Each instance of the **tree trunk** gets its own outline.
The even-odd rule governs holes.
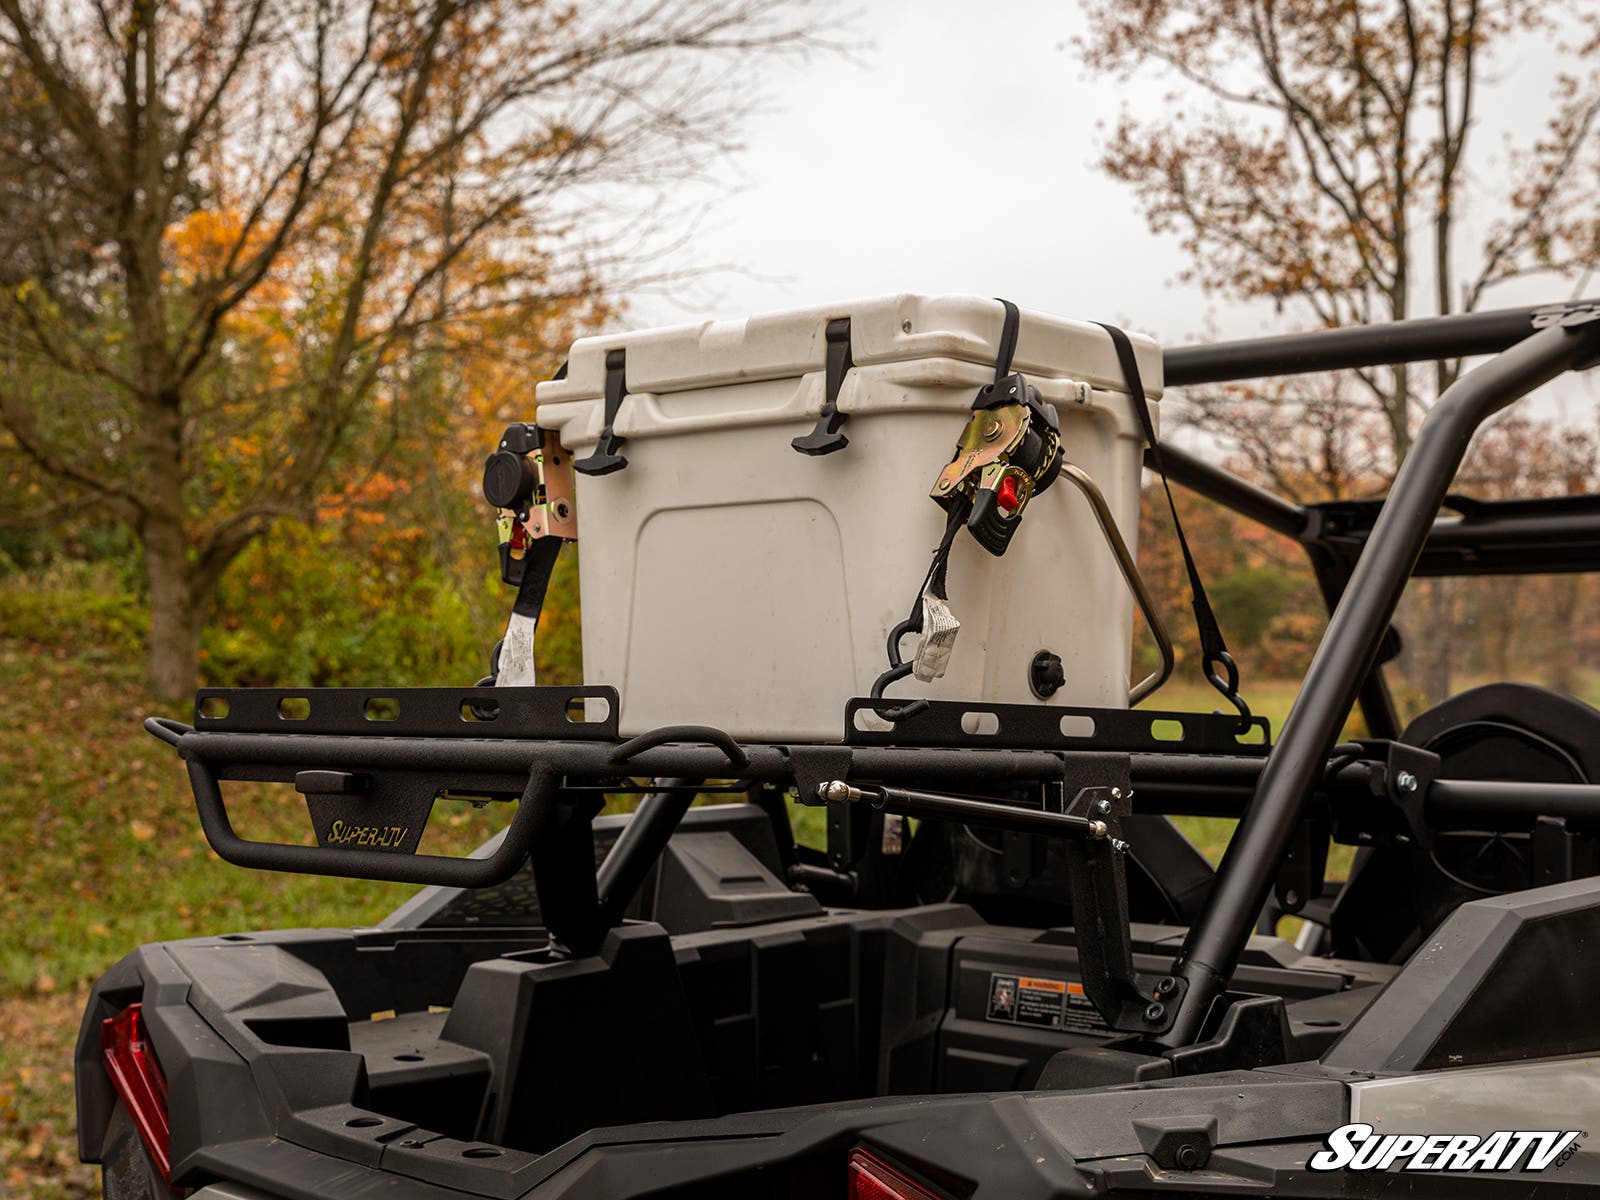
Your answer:
[[[195,600],[182,525],[151,519],[145,528],[143,540],[145,567],[150,593],[149,673],[152,688],[159,699],[173,701],[191,699],[196,684],[201,632],[205,613]]]
[[[1423,601],[1419,608],[1422,635],[1418,649],[1418,684],[1429,707],[1439,704],[1450,695],[1451,689],[1455,626],[1452,589],[1449,580],[1435,578],[1426,580],[1423,589]]]
[[[1519,578],[1509,578],[1490,580],[1486,591],[1487,610],[1480,619],[1484,632],[1484,666],[1487,674],[1494,680],[1512,679],[1513,668],[1512,644],[1522,623],[1519,608],[1521,589]]]
[[[1547,684],[1555,690],[1569,694],[1577,694],[1576,652],[1579,590],[1581,581],[1577,575],[1566,575],[1555,578],[1551,609],[1551,634],[1548,644],[1551,660]]]

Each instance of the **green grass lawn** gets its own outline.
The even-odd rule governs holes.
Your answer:
[[[417,890],[409,886],[239,870],[217,859],[201,834],[182,764],[173,751],[141,730],[145,715],[189,716],[148,699],[137,654],[100,636],[72,641],[14,636],[12,622],[0,621],[0,860],[4,865],[6,912],[0,939],[0,1195],[46,1200],[98,1194],[98,1173],[78,1164],[72,1138],[71,1050],[90,982],[126,952],[144,942],[270,927],[369,924],[380,918]],[[303,807],[256,784],[237,814],[241,833],[300,842],[310,833]],[[428,850],[458,854],[479,843],[504,814],[456,806],[438,813],[428,833]]]
[[[44,1200],[91,1195],[98,1188],[97,1173],[78,1164],[72,1136],[70,1061],[88,984],[130,948],[151,941],[259,928],[373,923],[416,890],[405,886],[238,870],[218,860],[203,840],[182,766],[171,749],[141,731],[145,715],[188,715],[154,703],[144,692],[138,654],[105,630],[68,635],[0,621],[0,844],[8,909],[0,945],[0,1194]],[[309,835],[304,810],[277,789],[246,794],[236,822],[249,835],[301,841]],[[477,843],[507,814],[464,809],[436,814],[428,849],[456,854]],[[1217,698],[1201,683],[1170,684],[1149,706],[1182,711],[1211,711]],[[1233,822],[1185,818],[1183,829],[1213,861],[1221,854]],[[1277,726],[1293,697],[1292,683],[1253,683],[1249,699]],[[821,842],[822,814],[799,809],[800,836]]]

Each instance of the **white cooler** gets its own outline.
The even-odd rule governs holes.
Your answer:
[[[603,429],[608,354],[621,349],[627,391],[613,425],[626,468],[577,480],[584,682],[617,688],[625,736],[667,724],[708,724],[747,740],[835,741],[844,735],[844,702],[867,692],[887,666],[887,632],[911,613],[946,517],[928,491],[955,451],[978,388],[992,381],[1003,320],[1001,303],[976,297],[902,295],[737,320],[586,338],[573,345],[565,379],[539,384],[537,419],[581,459],[594,451]],[[995,559],[961,530],[949,562],[948,597],[962,626],[944,676],[930,684],[908,677],[890,686],[885,697],[1123,707],[1128,698],[1133,604],[1085,496],[1063,479],[1030,503],[1006,554]],[[1096,325],[1022,310],[1013,364],[1060,414],[1063,456],[1097,481],[1131,550],[1136,547],[1143,438],[1109,335]],[[822,457],[797,453],[790,440],[811,432],[825,400],[825,330],[848,317],[852,365],[837,395],[848,446]],[[1041,649],[1061,656],[1067,684],[1045,701],[1030,686],[1030,664]],[[1148,399],[1161,393],[1163,358],[1151,339],[1132,337]]]

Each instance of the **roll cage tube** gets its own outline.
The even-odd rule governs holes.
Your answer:
[[[1576,309],[1519,342],[1452,384],[1428,415],[1399,471],[1311,664],[1254,793],[1219,865],[1209,902],[1191,928],[1172,970],[1188,984],[1172,1026],[1155,1040],[1166,1048],[1191,1044],[1199,1035],[1206,1015],[1232,975],[1315,786],[1319,783],[1344,721],[1378,655],[1400,599],[1475,431],[1486,419],[1549,380],[1600,355],[1600,309]],[[1324,356],[1303,371],[1351,364]],[[1196,370],[1183,375],[1198,383],[1208,377]]]

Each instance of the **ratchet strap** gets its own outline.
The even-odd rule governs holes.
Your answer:
[[[1239,692],[1239,674],[1237,665],[1230,654],[1204,587],[1199,570],[1184,532],[1162,459],[1151,413],[1131,341],[1121,329],[1108,324],[1096,322],[1111,337],[1127,387],[1151,453],[1151,460],[1165,491],[1192,595],[1192,604],[1202,655],[1203,671],[1208,681],[1239,713],[1238,732],[1244,732],[1251,724],[1252,714]]]
[[[917,678],[927,683],[942,676],[960,626],[948,604],[947,576],[949,556],[956,536],[971,514],[972,504],[965,496],[955,496],[948,502],[946,527],[933,553],[930,567],[909,616],[890,631],[887,648],[890,667],[876,679],[869,695],[880,699],[886,686],[914,672]],[[994,380],[997,384],[1011,373],[1020,323],[1019,307],[1009,300],[999,299],[1004,309],[1004,319],[997,352]],[[914,701],[896,710],[880,710],[879,715],[892,722],[902,720],[927,706],[925,701]],[[918,645],[911,661],[902,661],[899,643],[906,634],[920,634]]]

